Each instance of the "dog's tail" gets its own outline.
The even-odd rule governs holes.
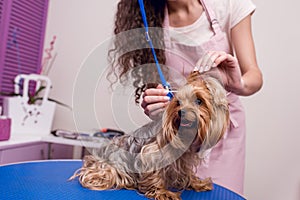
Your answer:
[[[73,176],[68,180],[73,180],[78,177],[80,183],[84,187],[94,190],[120,189],[123,188],[130,189],[134,189],[135,187],[134,181],[132,177],[130,177],[127,173],[123,173],[112,166],[103,160],[100,160],[90,154],[89,156],[85,156],[83,166],[75,172]]]

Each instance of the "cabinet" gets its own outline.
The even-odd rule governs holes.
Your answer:
[[[73,158],[73,149],[74,147],[70,145],[57,144],[51,143],[47,143],[50,145],[47,147],[51,148],[49,150],[49,157],[47,158],[54,159],[69,159]]]
[[[0,150],[0,164],[4,164],[18,162],[33,160],[43,160],[47,158],[48,150],[48,144],[46,143],[34,143],[32,144],[26,144],[21,146],[17,146],[17,147]]]
[[[19,162],[36,160],[55,159],[72,159],[73,155],[73,146],[69,145],[57,144],[53,144],[46,142],[30,142],[28,143],[22,143],[15,145],[10,145],[0,148],[0,165],[11,163]]]

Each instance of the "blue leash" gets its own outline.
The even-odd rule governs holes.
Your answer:
[[[166,81],[160,66],[156,55],[152,41],[149,35],[147,19],[144,5],[143,0],[138,0],[142,17],[144,25],[145,30],[145,34],[146,40],[149,44],[155,61],[156,67],[160,77],[160,79],[164,88],[169,91],[167,95],[171,99],[173,96],[173,92],[172,94],[170,86]]]

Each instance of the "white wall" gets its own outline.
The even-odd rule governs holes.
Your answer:
[[[300,89],[296,86],[300,85],[298,57],[300,42],[300,28],[296,20],[300,18],[300,2],[289,0],[276,2],[269,0],[262,1],[254,0],[258,8],[253,17],[253,30],[256,43],[258,60],[264,75],[264,87],[260,92],[250,97],[242,98],[247,112],[247,123],[248,127],[247,144],[246,197],[252,200],[300,200],[300,160],[298,154],[300,150],[300,135],[298,114],[300,110]],[[50,4],[45,45],[47,47],[53,35],[57,35],[57,40],[55,46],[55,51],[57,55],[53,68],[49,75],[55,85],[50,96],[72,106],[74,93],[73,86],[80,81],[76,77],[82,73],[82,66],[93,65],[100,65],[99,73],[105,70],[105,66],[101,66],[102,62],[105,57],[104,53],[99,59],[89,52],[102,51],[107,43],[107,39],[111,37],[114,12],[117,0],[109,1],[89,0],[85,1],[75,0],[50,0]],[[93,106],[97,108],[98,126],[103,127],[110,127],[115,126],[126,129],[132,127],[132,123],[137,126],[144,121],[143,115],[139,113],[132,116],[128,113],[135,113],[136,108],[130,105],[129,110],[119,110],[129,105],[130,99],[125,99],[121,103],[117,103],[118,107],[110,105],[110,100],[119,101],[107,91],[102,90],[108,85],[102,79],[94,87],[85,91],[83,84],[81,93],[88,96],[98,94],[94,97],[96,104],[91,106],[89,101],[79,110],[87,110]],[[75,124],[72,113],[63,107],[58,107],[55,118],[54,128],[59,128],[75,130]],[[85,131],[91,131],[91,127],[96,128],[95,120],[85,115],[91,113],[83,113],[84,124],[78,127]],[[127,114],[132,120],[120,119],[119,114]],[[87,58],[93,62],[84,62]],[[114,114],[109,113],[113,109]],[[89,84],[88,78],[85,83]],[[94,74],[89,74],[92,78]]]
[[[57,36],[54,49],[53,54],[57,53],[54,63],[49,75],[53,82],[53,89],[51,93],[51,97],[73,106],[75,111],[79,111],[87,110],[93,106],[99,108],[96,114],[97,120],[94,116],[94,113],[84,113],[79,116],[85,118],[73,120],[73,113],[64,107],[58,106],[56,113],[54,124],[54,129],[58,128],[74,130],[87,131],[91,132],[98,127],[117,127],[128,130],[133,121],[118,120],[120,112],[117,108],[112,108],[110,102],[112,95],[110,91],[102,89],[110,85],[103,75],[100,81],[93,79],[95,87],[90,90],[84,85],[91,82],[90,77],[94,75],[94,70],[98,70],[100,76],[106,68],[106,62],[107,53],[102,51],[104,50],[111,38],[113,30],[113,22],[116,5],[116,1],[109,1],[106,3],[96,0],[80,1],[68,0],[50,0],[45,44],[45,48],[49,47],[50,42],[53,36]],[[95,98],[95,105],[91,105],[91,102],[83,102],[79,109],[77,104],[73,101],[74,97],[74,88],[77,89],[76,84],[81,84],[80,89],[83,95],[87,96],[86,99]],[[78,78],[83,72],[87,64],[90,69],[89,73],[85,74],[87,81],[79,83]],[[139,121],[146,119],[144,115],[140,114]],[[111,109],[115,109],[115,113],[111,114]],[[130,106],[134,110],[139,109],[136,107]],[[124,102],[120,102],[120,105],[124,105]],[[96,96],[92,90],[95,90]],[[129,100],[125,99],[127,104]]]
[[[243,100],[247,111],[247,122],[248,126],[247,147],[246,193],[249,199],[262,200],[278,200],[282,199],[291,200],[300,200],[300,158],[298,154],[300,151],[300,130],[299,126],[300,98],[299,60],[300,32],[300,28],[298,20],[300,19],[300,2],[291,0],[281,1],[276,1],[266,0],[264,1],[254,0],[257,9],[253,17],[253,28],[257,51],[258,60],[264,75],[264,87],[258,94]]]

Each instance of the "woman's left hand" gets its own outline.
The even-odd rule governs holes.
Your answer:
[[[210,75],[210,70],[214,68],[217,68],[218,72],[220,72],[221,78],[225,88],[229,91],[231,91],[237,94],[241,93],[241,90],[242,92],[244,86],[241,72],[237,59],[230,54],[225,53],[227,52],[219,51],[209,51],[198,61],[194,70],[198,70],[200,73],[204,73]],[[211,73],[212,76],[214,76],[214,73]]]

